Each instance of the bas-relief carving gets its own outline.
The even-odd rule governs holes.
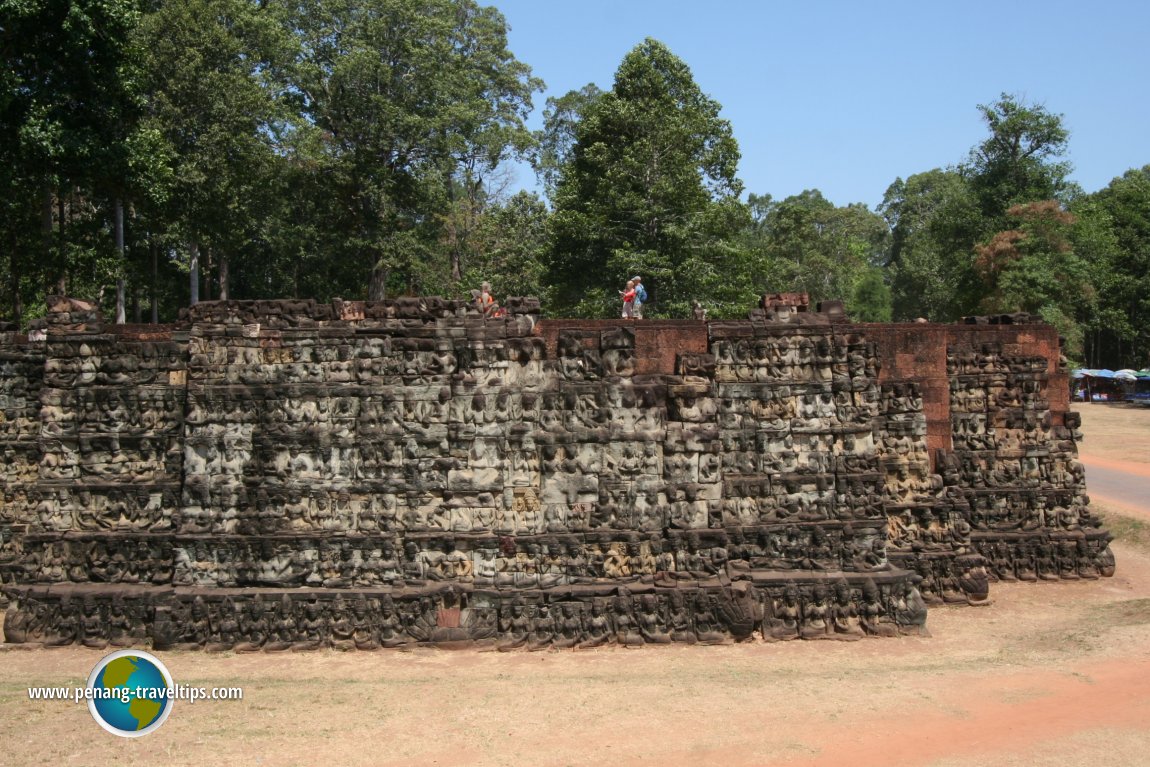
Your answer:
[[[28,437],[3,443],[13,511],[31,535],[8,535],[0,553],[0,576],[20,600],[9,616],[9,641],[111,643],[150,636],[156,647],[255,650],[392,647],[407,644],[490,643],[502,650],[791,639],[843,639],[923,632],[926,603],[986,601],[989,579],[1089,579],[1114,572],[1106,536],[1086,509],[1081,466],[1074,458],[1074,421],[1048,426],[1044,359],[1005,355],[993,345],[948,354],[954,450],[928,456],[922,394],[916,381],[879,382],[879,347],[857,332],[788,325],[713,325],[707,354],[679,354],[676,377],[635,377],[635,339],[629,329],[560,330],[553,359],[527,313],[502,320],[475,320],[464,305],[403,301],[349,311],[302,302],[203,305],[194,311],[187,342],[146,343],[61,329],[51,333],[42,357],[0,368],[0,401],[12,404],[3,424]]]

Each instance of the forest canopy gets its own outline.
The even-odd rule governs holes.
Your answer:
[[[1140,367],[1150,363],[1150,166],[1129,169],[1089,195],[1069,181],[1070,135],[1062,115],[1008,93],[971,109],[971,121],[982,120],[986,137],[973,148],[955,147],[956,164],[893,179],[879,208],[831,202],[816,187],[781,200],[745,189],[738,175],[739,148],[720,104],[698,87],[688,64],[657,39],[645,39],[624,56],[609,87],[593,83],[546,102],[542,129],[532,132],[526,122],[544,85],[508,47],[506,20],[496,8],[459,0],[0,0],[0,319],[23,325],[43,313],[45,296],[58,292],[96,300],[118,322],[170,321],[180,308],[204,299],[280,297],[370,299],[399,295],[463,295],[486,279],[502,294],[540,295],[550,316],[615,316],[622,283],[640,273],[648,293],[646,317],[687,317],[696,300],[714,317],[741,317],[763,292],[806,291],[814,301],[840,297],[857,321],[955,320],[965,315],[1022,311],[1038,314],[1061,329],[1070,356],[1093,366]],[[535,167],[538,192],[515,190],[508,168],[514,160]]]

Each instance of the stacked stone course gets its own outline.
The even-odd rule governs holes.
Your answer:
[[[36,486],[40,461],[40,392],[44,367],[43,344],[28,343],[26,336],[4,329],[0,334],[0,475],[4,478],[0,490],[0,587],[12,586],[22,579],[23,540],[34,520],[33,514],[36,504]]]
[[[535,299],[510,299],[506,318],[483,318],[469,303],[427,297],[380,302],[213,302],[197,305],[172,328],[109,327],[83,302],[56,300],[42,344],[6,336],[0,354],[0,395],[23,408],[20,425],[5,434],[7,488],[1,573],[12,600],[5,626],[8,642],[257,650],[487,644],[505,649],[808,638],[848,639],[923,632],[927,601],[984,602],[989,577],[1006,577],[996,557],[1002,545],[1016,564],[1030,548],[1076,546],[1075,567],[1055,566],[1059,578],[1113,572],[1105,534],[1086,514],[1081,471],[1074,461],[1073,420],[1050,410],[1048,357],[997,350],[976,373],[958,350],[923,350],[936,375],[920,378],[894,360],[879,326],[850,325],[838,311],[819,315],[778,300],[744,322],[539,321]],[[1030,520],[1040,497],[1051,504],[1041,526],[990,527],[989,508]],[[945,394],[954,450],[935,432]],[[987,423],[1003,441],[987,442]]]
[[[972,528],[972,545],[988,562],[987,572],[993,580],[1026,580],[1093,579],[1114,574],[1114,561],[1108,547],[1109,537],[1089,511],[1082,464],[1077,460],[1075,447],[1080,421],[1078,414],[1051,408],[1051,389],[1061,393],[1066,386],[1064,376],[1052,386],[1047,357],[1009,350],[1001,341],[950,347],[948,351],[954,443],[954,453],[943,457],[948,484],[962,490],[957,495]]]

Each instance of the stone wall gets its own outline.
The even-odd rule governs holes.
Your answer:
[[[29,343],[26,336],[13,332],[0,332],[0,461],[3,483],[0,498],[0,587],[12,586],[23,580],[23,540],[33,521],[40,456],[40,391],[44,373],[44,344]]]
[[[502,649],[802,638],[846,639],[923,632],[927,602],[984,602],[989,577],[1095,577],[1113,572],[1105,534],[1089,516],[1065,400],[1051,393],[1066,382],[1047,326],[854,326],[831,314],[726,322],[542,321],[534,299],[511,299],[506,318],[481,318],[468,303],[431,298],[376,302],[211,302],[198,305],[175,327],[106,327],[90,305],[56,300],[44,343],[8,336],[0,350],[0,391],[23,416],[6,414],[6,481],[4,576],[8,642],[236,649],[494,644]]]

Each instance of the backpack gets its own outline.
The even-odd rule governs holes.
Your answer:
[[[639,303],[646,303],[647,299],[647,294],[642,284],[641,283],[636,285],[635,289],[636,297],[636,301]]]

